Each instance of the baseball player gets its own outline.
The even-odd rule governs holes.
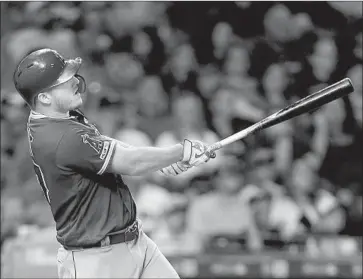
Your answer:
[[[49,204],[56,224],[57,240],[61,244],[57,256],[59,278],[179,278],[176,272],[154,243],[142,230],[138,219],[136,206],[128,188],[123,182],[121,175],[142,175],[150,172],[159,171],[167,175],[177,175],[193,167],[207,162],[211,156],[206,150],[207,146],[202,142],[185,139],[183,143],[165,148],[147,147],[136,148],[101,134],[95,126],[89,122],[79,109],[82,104],[82,94],[86,88],[85,80],[78,72],[82,63],[82,58],[65,60],[57,51],[50,49],[41,49],[28,54],[17,66],[13,78],[16,89],[28,104],[31,110],[27,126],[31,157],[33,161],[35,172]]]

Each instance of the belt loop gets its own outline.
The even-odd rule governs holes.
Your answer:
[[[105,238],[101,240],[101,247],[109,246],[110,244],[110,238],[111,237],[107,236]]]

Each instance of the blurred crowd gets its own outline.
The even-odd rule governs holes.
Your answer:
[[[266,246],[266,239],[276,239],[287,242],[314,233],[362,236],[362,163],[361,156],[362,134],[362,8],[361,2],[1,2],[1,242],[16,235],[23,225],[44,227],[53,226],[54,222],[33,171],[26,134],[26,123],[29,110],[15,91],[11,80],[15,65],[24,55],[35,49],[46,47],[54,48],[67,57],[83,57],[83,65],[80,72],[86,79],[88,90],[83,111],[104,134],[137,146],[167,146],[181,141],[185,138],[198,139],[210,144],[246,127],[287,105],[345,77],[352,79],[355,90],[350,96],[232,144],[217,152],[217,157],[204,166],[194,168],[174,179],[156,174],[140,177],[124,177],[136,200],[144,228],[165,253],[179,253],[204,249],[214,236],[226,236],[246,239],[246,249],[259,250]]]

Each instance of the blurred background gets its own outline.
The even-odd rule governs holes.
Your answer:
[[[83,110],[104,134],[137,146],[167,146],[187,138],[198,139],[211,144],[247,126],[297,100],[345,77],[351,78],[355,92],[318,110],[283,123],[219,150],[216,159],[175,178],[166,178],[157,174],[141,177],[124,177],[135,198],[144,229],[169,259],[183,278],[214,277],[299,277],[362,278],[362,270],[362,2],[1,2],[1,231],[2,277],[56,277],[56,253],[58,248],[52,216],[35,177],[29,154],[25,128],[29,110],[16,92],[11,80],[15,65],[24,55],[38,48],[51,47],[68,57],[82,56],[84,62],[80,72],[86,79],[88,88]]]

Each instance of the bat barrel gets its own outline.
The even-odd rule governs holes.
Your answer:
[[[268,117],[261,121],[259,129],[261,129],[269,127],[289,119],[300,115],[316,109],[339,98],[343,97],[353,92],[354,88],[350,79],[346,78],[342,80],[306,97],[283,109]]]
[[[208,148],[207,153],[211,153],[223,147],[224,146],[241,139],[247,136],[255,133],[261,130],[272,126],[292,118],[316,109],[328,103],[345,96],[353,92],[354,88],[350,79],[346,78],[342,80],[304,98],[269,116],[249,127],[222,140],[212,145]]]

